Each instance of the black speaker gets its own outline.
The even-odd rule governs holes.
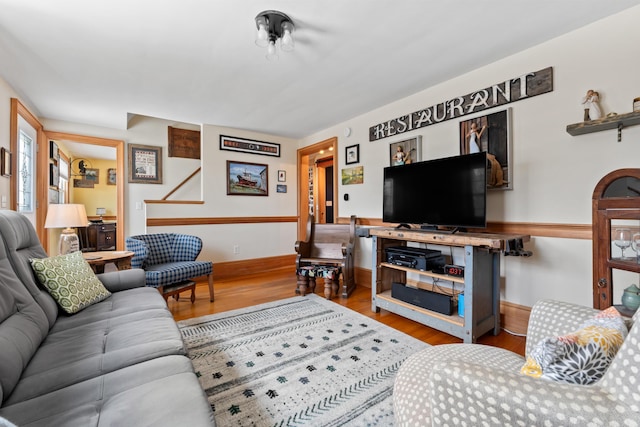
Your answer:
[[[451,315],[453,312],[453,301],[451,296],[427,290],[419,289],[408,287],[401,283],[393,282],[392,287],[391,294],[393,298],[406,302],[413,305],[447,315]]]

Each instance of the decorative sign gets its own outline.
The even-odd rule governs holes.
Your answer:
[[[374,141],[442,122],[495,107],[553,91],[553,79],[552,66],[539,71],[527,73],[466,95],[457,97],[409,114],[381,123],[369,128],[369,140]]]
[[[224,150],[271,156],[280,157],[280,144],[274,143],[264,142],[241,138],[231,137],[230,136],[220,135],[220,149]]]
[[[168,126],[168,157],[178,157],[185,158],[200,159],[200,131],[181,129]]]

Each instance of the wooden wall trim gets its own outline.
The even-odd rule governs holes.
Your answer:
[[[528,235],[538,237],[566,238],[573,239],[592,240],[592,224],[571,224],[549,223],[508,222],[489,222],[486,229],[471,230],[478,232],[516,234]],[[387,223],[378,218],[369,218],[357,217],[357,224],[363,226],[382,226],[391,227],[396,225]],[[345,223],[349,223],[349,218],[340,217],[336,222]]]
[[[174,226],[197,225],[224,225],[237,224],[260,223],[280,223],[297,222],[297,216],[274,216],[272,217],[266,216],[264,217],[213,217],[191,218],[147,218],[147,226]]]
[[[196,200],[145,200],[143,201],[147,204],[204,204],[204,201]]]
[[[592,224],[529,223],[521,222],[490,222],[486,229],[474,230],[480,232],[530,235],[534,237],[545,237],[592,240]],[[238,224],[257,223],[271,223],[298,222],[297,216],[266,216],[264,217],[210,217],[188,218],[147,218],[147,226],[168,226]],[[390,227],[395,224],[384,223],[381,219],[357,217],[357,224],[361,226],[385,226]],[[200,204],[205,203],[200,201],[144,201],[148,203],[184,204],[185,203]],[[341,217],[335,221],[341,223],[349,223],[349,218]]]
[[[214,262],[213,273],[214,280],[223,280],[235,277],[260,273],[267,271],[282,270],[291,270],[292,280],[292,295],[296,280],[295,275],[295,254],[286,255],[236,261],[220,262]]]

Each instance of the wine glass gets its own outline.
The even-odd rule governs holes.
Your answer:
[[[614,231],[614,244],[621,249],[622,255],[620,259],[624,260],[631,259],[626,257],[625,256],[624,251],[631,246],[632,242],[632,237],[631,230],[627,228],[619,228]]]
[[[637,259],[640,264],[640,233],[636,233],[634,234],[633,234],[631,242],[632,248],[637,254]]]

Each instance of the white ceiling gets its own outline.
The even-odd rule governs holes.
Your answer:
[[[139,114],[190,123],[220,125],[297,138],[303,137],[424,89],[638,4],[638,0],[454,0],[209,0],[0,0],[0,74],[41,117],[125,129],[128,114]],[[276,63],[265,60],[265,49],[255,46],[255,16],[264,9],[278,9],[294,19],[296,50],[282,53]]]

